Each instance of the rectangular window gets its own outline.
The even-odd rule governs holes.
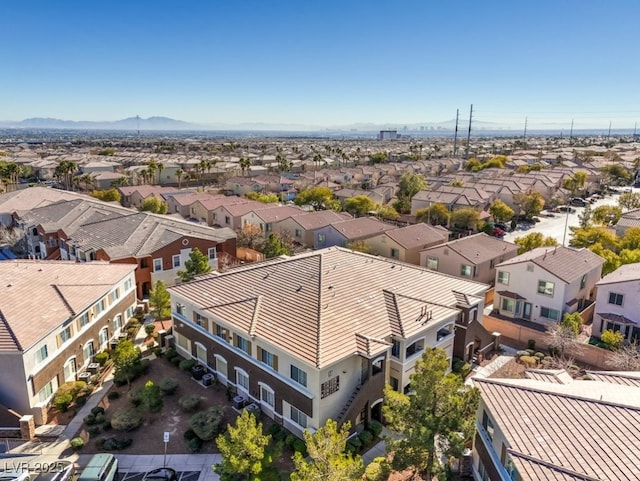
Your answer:
[[[215,247],[213,247],[208,249],[208,256],[209,260],[213,260],[217,258],[217,252]]]
[[[126,318],[129,319],[134,316],[134,308],[135,307],[131,306],[127,308],[126,313]]]
[[[262,386],[261,387],[261,399],[264,403],[273,408],[275,407],[275,397],[273,392],[269,390]]]
[[[108,339],[108,330],[105,326],[99,333],[99,342],[100,346],[101,346],[107,343]]]
[[[534,265],[532,264],[527,264],[526,269],[529,272],[533,272],[534,270]]]
[[[297,229],[295,229],[295,237],[298,238],[302,237],[302,235],[301,230]]]
[[[242,372],[240,371],[236,371],[236,379],[238,387],[241,387],[248,391],[249,389],[249,377]]]
[[[61,342],[64,343],[70,339],[71,339],[72,334],[71,333],[71,326],[67,326],[66,328],[61,331],[60,336]]]
[[[318,245],[320,246],[324,246],[326,243],[326,235],[324,234],[318,234]]]
[[[106,308],[106,303],[105,299],[103,299],[97,303],[96,308],[97,315],[100,315]]]
[[[260,349],[260,361],[273,369],[277,369],[277,356],[270,352],[264,349]]]
[[[399,259],[399,250],[397,249],[392,248],[391,251],[391,258],[398,259]]]
[[[609,304],[613,304],[615,305],[622,306],[624,297],[623,294],[620,294],[611,292],[609,295]]]
[[[399,383],[398,379],[394,377],[390,377],[390,385],[393,390],[397,392],[399,391]]]
[[[539,281],[538,286],[538,293],[552,297],[554,293],[554,284],[553,282],[543,281]]]
[[[486,431],[488,436],[492,441],[495,433],[493,424],[486,411],[483,411],[483,415],[482,424]]]
[[[509,312],[513,312],[514,310],[514,303],[513,299],[506,298],[502,298],[502,303],[501,310]]]
[[[89,313],[88,311],[84,313],[79,317],[80,325],[81,328],[89,324]]]
[[[248,354],[251,354],[250,349],[250,344],[248,340],[240,336],[236,336],[236,347]]]
[[[39,392],[38,395],[38,399],[41,403],[46,401],[52,396],[53,392],[53,384],[51,380],[50,382],[45,385]]]
[[[48,348],[46,344],[40,348],[36,353],[36,363],[40,363],[47,359],[48,355]]]
[[[304,371],[293,365],[291,365],[291,378],[298,383],[305,387],[307,386],[307,373]]]
[[[339,390],[339,385],[340,381],[339,376],[337,376],[321,384],[321,400],[336,392]]]
[[[132,285],[132,281],[129,277],[129,279],[126,279],[124,283],[124,290],[127,291],[131,289]]]
[[[463,265],[465,264],[461,265],[461,276],[466,277],[471,277],[472,273],[472,267],[468,265]]]
[[[228,338],[227,329],[217,324],[216,323],[215,333],[216,337],[218,337],[228,342]]]
[[[206,329],[208,328],[207,323],[207,318],[203,316],[198,313],[194,313],[195,322],[197,325]]]
[[[180,255],[173,255],[172,258],[173,268],[179,268],[180,266]]]
[[[560,314],[558,310],[545,307],[541,307],[540,309],[540,313],[541,317],[550,319],[558,321],[560,318]]]
[[[226,225],[230,224],[230,218],[229,216],[225,216],[225,224],[228,224]]]
[[[424,349],[424,339],[422,339],[414,342],[406,348],[406,357],[408,357],[414,355],[423,351]]]
[[[84,362],[92,360],[94,353],[94,351],[93,342],[89,342],[84,346],[83,351],[83,358]]]
[[[435,257],[428,257],[427,260],[426,267],[429,269],[438,271],[438,259]]]
[[[304,413],[293,406],[291,406],[290,412],[291,416],[291,420],[298,425],[304,428],[308,427],[307,426],[307,417]]]
[[[154,259],[153,262],[153,266],[154,272],[161,272],[162,270],[162,259]]]
[[[507,272],[502,271],[498,271],[497,280],[498,284],[509,285],[509,273]]]

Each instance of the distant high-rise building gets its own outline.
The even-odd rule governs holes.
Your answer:
[[[398,137],[397,130],[381,130],[379,134],[379,140],[397,140]]]

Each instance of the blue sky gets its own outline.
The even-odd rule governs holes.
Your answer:
[[[637,0],[575,0],[501,1],[495,0],[317,1],[188,1],[141,0],[61,1],[3,0],[0,4],[0,44],[2,48],[0,76],[0,120],[19,120],[30,117],[51,117],[75,120],[114,120],[132,116],[161,115],[192,122],[236,124],[246,122],[332,126],[361,122],[410,124],[454,119],[457,107],[465,118],[472,102],[477,121],[507,123],[519,129],[527,116],[530,127],[551,122],[577,126],[632,127],[640,115],[640,67],[637,34],[640,4]]]

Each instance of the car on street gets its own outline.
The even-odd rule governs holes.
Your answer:
[[[175,469],[167,467],[162,467],[147,472],[144,476],[142,481],[177,481],[177,473]]]
[[[588,203],[588,201],[582,198],[576,197],[575,197],[571,199],[570,203],[572,206],[585,207]]]

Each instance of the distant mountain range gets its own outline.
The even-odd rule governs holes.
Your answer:
[[[115,121],[78,121],[64,120],[52,118],[31,118],[16,122],[10,122],[6,121],[0,122],[0,127],[9,128],[40,129],[105,130],[170,130],[174,131],[179,130],[195,130],[203,128],[197,125],[186,122],[165,117],[154,116],[154,117],[145,118],[131,117]]]

